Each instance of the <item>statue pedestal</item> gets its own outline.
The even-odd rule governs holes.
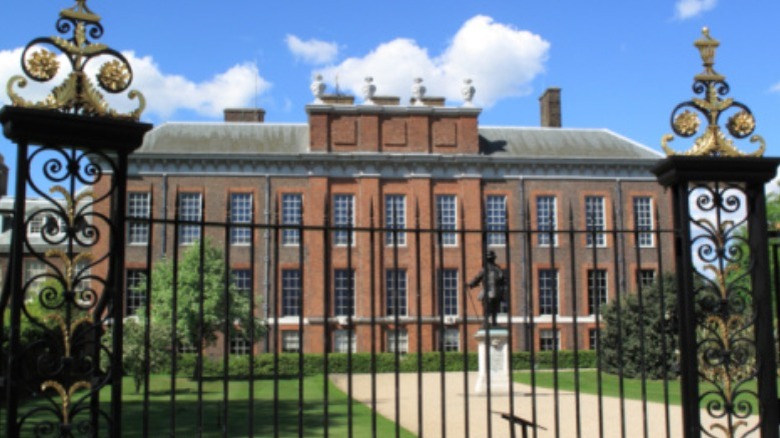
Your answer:
[[[497,394],[508,393],[511,382],[510,375],[510,369],[508,337],[508,330],[494,327],[487,330],[481,329],[476,333],[475,337],[478,342],[478,366],[479,372],[475,388],[475,394],[488,394],[488,372],[490,379],[490,394]]]

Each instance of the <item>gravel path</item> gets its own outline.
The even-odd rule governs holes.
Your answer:
[[[488,400],[486,396],[473,394],[473,387],[477,378],[477,373],[468,373],[468,398],[464,392],[464,379],[462,373],[445,373],[445,395],[446,422],[443,427],[441,417],[441,375],[437,373],[423,373],[423,437],[443,437],[442,428],[446,427],[446,438],[471,437],[475,438],[488,437]],[[625,400],[623,408],[626,415],[621,415],[620,399],[605,396],[602,400],[603,432],[599,430],[599,401],[597,395],[579,394],[581,437],[665,437],[667,433],[666,413],[663,404],[648,402],[645,415],[641,401]],[[418,434],[418,416],[417,374],[404,373],[400,375],[400,422],[404,428]],[[551,389],[537,388],[536,395],[537,423],[547,429],[538,431],[538,437],[556,437],[556,406],[554,393]],[[558,437],[577,437],[576,395],[572,392],[559,391],[557,407],[560,428]],[[377,411],[391,420],[395,419],[395,374],[377,374]],[[508,423],[499,414],[509,412],[509,395],[505,394],[492,396],[490,418],[493,437],[511,437]],[[530,420],[533,415],[531,387],[515,383],[514,388],[515,402],[514,415]],[[367,374],[355,374],[353,378],[353,397],[366,405],[371,405],[371,376]],[[681,408],[670,405],[668,427],[672,437],[682,437]],[[347,393],[347,375],[333,375],[332,382]],[[469,407],[468,435],[466,433],[466,399]],[[519,426],[516,430],[516,437],[523,437]]]

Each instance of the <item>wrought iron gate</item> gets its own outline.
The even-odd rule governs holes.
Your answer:
[[[66,52],[74,72],[45,102],[30,103],[12,93],[13,106],[0,111],[5,134],[17,144],[16,190],[11,247],[0,302],[2,421],[6,436],[154,435],[159,433],[234,436],[332,435],[505,436],[530,428],[533,435],[664,436],[742,436],[754,430],[767,437],[777,436],[776,340],[772,323],[763,184],[774,176],[779,160],[754,158],[722,158],[733,153],[716,124],[722,111],[735,109],[727,130],[738,140],[753,134],[753,116],[742,104],[720,100],[729,88],[712,68],[712,43],[708,36],[701,45],[706,71],[697,77],[694,91],[705,95],[675,109],[674,132],[688,138],[698,131],[698,116],[684,108],[702,113],[711,124],[695,146],[708,157],[671,157],[656,167],[660,183],[672,188],[675,210],[674,229],[630,227],[578,228],[570,212],[567,227],[453,229],[386,226],[331,223],[327,200],[323,222],[287,224],[270,221],[212,223],[184,218],[126,217],[127,160],[151,126],[136,122],[140,110],[124,115],[109,110],[82,71],[87,61],[98,54],[116,57],[100,69],[99,86],[112,93],[128,89],[130,69],[120,54],[88,40],[103,35],[99,20],[80,0],[75,8],[62,11],[58,31],[74,33],[71,39],[36,39],[25,49],[25,72],[31,80],[47,82],[56,72],[54,55],[40,45],[50,45]],[[507,330],[511,378],[528,384],[508,387],[508,394],[473,395],[472,386],[478,368],[474,334],[486,321],[468,288],[469,260],[486,261],[489,249],[497,250],[498,262],[507,269],[508,294],[499,322]],[[653,331],[674,331],[679,322],[682,420],[676,420],[669,387],[676,385],[672,346],[663,337],[658,374],[662,401],[651,403],[647,336]],[[248,235],[250,258],[258,253],[257,236],[267,237],[269,268],[265,301],[256,300],[256,273],[231,272],[229,241],[236,229]],[[144,275],[130,277],[124,254],[126,236],[147,229]],[[664,301],[664,250],[674,241],[678,305]],[[651,257],[657,265],[657,302],[648,302],[647,277],[624,273],[628,257],[638,266]],[[158,261],[151,252],[154,227],[173,235],[172,257]],[[637,352],[638,401],[630,401],[626,363],[630,348]],[[448,239],[477,241],[478,255],[461,245],[445,264],[444,241]],[[588,253],[562,252],[550,241],[589,242]],[[124,380],[134,368],[142,395],[133,401]],[[212,268],[208,229],[225,248]],[[34,194],[49,202],[45,208],[29,211],[25,200]],[[153,315],[165,307],[154,302],[170,290],[169,315]],[[558,287],[557,267],[570,267],[566,287]],[[622,342],[634,327],[640,332],[638,348]],[[25,259],[40,264],[42,271],[25,276]],[[643,235],[654,235],[656,244],[650,251],[639,244]],[[127,316],[127,297],[138,297],[135,316]],[[369,268],[359,287],[353,271],[361,265]],[[127,355],[132,335],[140,339],[137,355]],[[318,279],[317,293],[301,289],[311,277]],[[299,239],[293,251],[281,244],[286,237]],[[546,269],[531,270],[534,258],[544,258]],[[640,310],[634,320],[623,319],[631,305]],[[180,239],[189,239],[189,254],[180,253]],[[618,394],[609,393],[605,379],[614,379]],[[186,287],[195,295],[190,305],[183,305]],[[576,270],[590,265],[586,278],[577,278]],[[369,311],[356,313],[358,295]],[[213,311],[206,308],[210,298],[221,299]],[[410,244],[401,258],[400,235]],[[352,245],[358,240],[366,250],[356,255]],[[155,329],[169,330],[157,344]],[[601,249],[596,243],[602,238],[614,243]],[[617,422],[606,418],[611,411],[620,411]],[[531,247],[542,239],[549,243],[542,249]],[[195,268],[183,269],[191,255]],[[321,270],[306,264],[316,258]],[[655,421],[655,407],[665,420]],[[652,307],[657,317],[645,320]],[[157,365],[154,357],[170,359]]]

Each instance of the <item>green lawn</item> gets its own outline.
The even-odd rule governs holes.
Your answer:
[[[170,377],[166,375],[156,375],[151,377],[150,391],[149,436],[197,436],[196,414],[197,410],[197,382],[186,378],[178,378],[176,384],[176,433],[171,433]],[[303,437],[324,436],[323,413],[324,389],[322,375],[304,378]],[[248,436],[249,394],[249,381],[230,381],[229,386],[228,427],[227,435],[231,437]],[[280,379],[279,384],[279,436],[286,437],[298,436],[298,379]],[[272,380],[255,380],[254,437],[273,437],[274,393]],[[223,398],[222,380],[204,381],[203,396],[203,437],[221,437]],[[142,436],[143,392],[135,394],[132,379],[126,378],[123,382],[123,435],[130,437]],[[330,383],[329,388],[329,411],[328,416],[330,437],[348,437],[348,397]],[[355,437],[371,436],[372,414],[370,409],[358,402],[353,402],[353,433]],[[377,414],[377,437],[395,436],[395,423]],[[408,431],[401,429],[400,437],[414,437]],[[34,405],[41,406],[40,401],[34,401]],[[105,399],[111,398],[106,390]]]
[[[596,370],[580,370],[579,377],[580,393],[598,394],[598,376]],[[606,397],[620,397],[620,380],[617,375],[601,373],[602,384],[602,395]],[[646,387],[647,401],[664,403],[664,382],[660,380],[646,380]],[[623,394],[626,399],[642,400],[642,394],[641,379],[623,378]],[[575,374],[573,370],[558,371],[558,386],[561,391],[575,391]],[[535,372],[536,387],[554,388],[554,372],[547,370]],[[673,405],[680,405],[680,381],[675,379],[667,381],[669,402]],[[531,374],[528,370],[514,373],[514,381],[525,384],[531,385]],[[743,389],[756,391],[756,381],[751,381],[746,384]],[[751,404],[758,403],[753,397],[747,396],[743,399]],[[702,403],[702,406],[711,398],[707,397]],[[700,386],[700,393],[704,392],[704,386]],[[757,404],[753,410],[757,413]]]
[[[579,375],[580,393],[598,394],[598,379],[597,370],[580,370]],[[602,384],[602,394],[606,397],[620,397],[620,380],[617,375],[601,373]],[[646,380],[647,401],[664,403],[664,384],[662,380]],[[641,379],[623,378],[624,398],[642,400]],[[558,371],[558,381],[559,389],[563,391],[575,391],[575,374],[573,370]],[[536,386],[546,388],[554,388],[554,373],[550,371],[537,371],[535,374]],[[667,381],[670,404],[680,404],[679,381],[675,380]],[[514,381],[525,384],[531,385],[531,373],[527,371],[514,373]]]

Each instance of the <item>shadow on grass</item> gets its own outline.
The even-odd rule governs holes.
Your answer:
[[[203,436],[222,436],[223,430],[231,437],[249,436],[249,421],[250,413],[248,400],[229,402],[227,422],[223,416],[223,401],[208,400],[202,403],[201,428],[198,424],[198,402],[188,401],[176,401],[175,410],[175,432],[172,428],[172,415],[170,403],[159,401],[149,402],[149,436],[180,436],[195,435],[202,431]],[[274,402],[261,400],[256,402],[252,411],[254,436],[261,437],[274,436]],[[297,401],[284,401],[280,400],[277,405],[278,409],[278,432],[280,436],[298,436],[298,417],[299,407]],[[123,436],[134,437],[143,436],[143,402],[135,402],[123,403]],[[303,436],[320,436],[324,430],[323,419],[323,406],[321,402],[303,402]],[[340,436],[347,428],[346,407],[345,401],[330,401],[329,430],[335,436]]]
[[[238,437],[250,436],[250,418],[252,435],[257,437],[278,436],[299,436],[299,426],[302,436],[323,436],[326,426],[331,436],[347,436],[351,418],[353,436],[372,436],[372,410],[356,401],[352,403],[353,412],[350,418],[348,397],[328,382],[327,425],[325,419],[325,382],[322,375],[304,378],[303,397],[299,402],[299,379],[278,379],[278,393],[275,392],[275,381],[259,380],[254,381],[254,398],[250,401],[250,385],[248,380],[232,380],[228,382],[228,399],[226,416],[223,382],[218,380],[202,381],[201,402],[198,401],[198,382],[182,377],[176,378],[175,402],[171,403],[171,377],[164,375],[155,375],[150,378],[148,411],[145,407],[143,390],[137,394],[131,378],[123,379],[122,435],[129,437],[144,436],[144,424],[148,423],[147,434],[151,437],[223,436]],[[21,415],[38,411],[25,422],[28,431],[46,421],[53,421],[60,425],[55,406],[40,397],[24,404]],[[396,424],[377,414],[376,437],[395,436]],[[87,393],[80,392],[73,398],[77,402],[71,407],[82,410],[75,414],[74,422],[89,420],[88,401],[80,398]],[[110,412],[110,387],[101,391],[101,407],[106,415]],[[105,435],[108,416],[100,420],[100,436]],[[401,437],[413,437],[408,431],[399,428]],[[57,399],[53,393],[46,395]]]

